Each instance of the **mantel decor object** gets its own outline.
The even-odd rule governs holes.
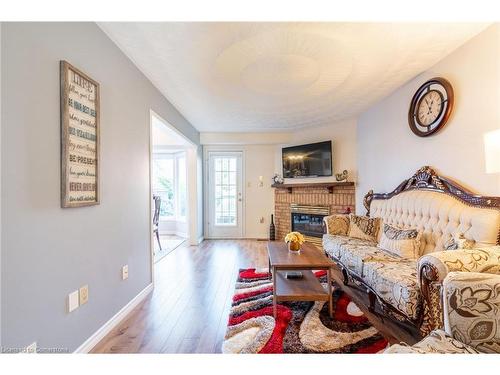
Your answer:
[[[284,179],[279,174],[275,173],[273,177],[272,178],[273,184],[276,185],[282,184],[284,183]]]
[[[347,181],[348,177],[348,172],[347,170],[343,170],[343,171],[344,172],[335,174],[336,181],[340,182],[345,181]]]
[[[301,248],[301,246],[305,241],[305,239],[303,235],[299,232],[289,232],[285,237],[285,241],[288,245],[288,250],[293,253],[299,253]]]

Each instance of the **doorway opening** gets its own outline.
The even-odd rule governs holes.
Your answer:
[[[190,201],[189,196],[190,192],[189,183],[188,166],[194,153],[196,156],[196,146],[160,117],[152,111],[151,116],[151,185],[152,219],[153,228],[152,249],[153,263],[158,262],[165,256],[189,239],[191,229],[189,223]]]

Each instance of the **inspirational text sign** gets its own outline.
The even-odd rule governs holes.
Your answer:
[[[61,95],[61,207],[78,207],[99,204],[99,84],[83,73],[65,61],[61,61],[60,65]]]

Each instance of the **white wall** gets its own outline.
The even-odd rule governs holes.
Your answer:
[[[274,167],[275,145],[236,145],[232,146],[228,145],[204,145],[205,159],[208,151],[222,150],[229,151],[242,151],[244,155],[244,174],[243,187],[245,219],[244,234],[244,238],[268,238],[269,234],[270,215],[273,213],[274,201],[274,190],[271,186],[271,181],[274,171]],[[259,176],[263,176],[264,182],[262,187],[259,187]],[[264,222],[260,223],[260,218],[264,218]]]
[[[282,147],[332,140],[333,162],[333,174],[342,172],[345,168],[349,171],[349,181],[356,181],[357,176],[356,155],[356,118],[351,118],[327,126],[310,128],[296,131],[292,133],[289,143],[285,144],[281,144],[276,147],[275,158],[275,173],[283,174],[282,169],[282,156],[281,151]],[[306,183],[311,182],[310,178],[285,179],[285,182],[292,183]],[[335,176],[327,177],[314,178],[314,182],[324,182],[335,181]]]
[[[2,240],[1,236],[2,230],[1,216],[0,214],[0,306],[2,300],[2,260]],[[1,53],[2,49],[2,22],[0,22],[0,114],[1,112],[1,105],[2,101],[1,99],[1,95],[2,89],[1,91],[2,83],[1,85],[2,70],[1,65],[2,57]],[[1,185],[2,172],[1,169],[1,159],[2,151],[1,147],[2,135],[1,137],[2,131],[2,124],[1,120],[2,116],[0,116],[0,187]],[[2,310],[1,305],[0,308],[0,347],[2,347]],[[1,211],[1,193],[0,195],[0,213]]]
[[[197,219],[196,223],[190,220],[192,227],[194,224],[196,228],[197,238],[191,240],[190,244],[194,245],[202,241],[204,236],[204,199],[203,166],[203,146],[199,145],[196,151],[196,182],[197,186],[196,193],[197,206],[196,215]],[[192,163],[190,163],[191,167],[190,168],[194,170]],[[196,233],[193,230],[192,233]],[[190,207],[194,207],[193,205]]]
[[[499,176],[485,174],[485,161],[483,139],[484,133],[500,128],[500,25],[496,23],[461,47],[430,69],[401,87],[388,97],[376,104],[360,116],[358,125],[357,150],[359,178],[356,197],[358,212],[366,212],[362,207],[362,198],[369,189],[379,192],[391,191],[404,179],[410,176],[421,166],[430,165],[443,174],[456,179],[464,185],[481,194],[500,195]],[[415,136],[408,127],[407,113],[412,96],[418,87],[428,79],[436,76],[446,77],[452,84],[455,92],[455,105],[454,112],[445,128],[433,137],[423,138]]]
[[[291,132],[281,132],[277,133],[273,132],[263,133],[247,133],[231,132],[227,133],[215,132],[206,132],[204,133],[200,133],[200,143],[210,145],[210,144],[225,145],[242,145],[259,144],[257,145],[287,143],[291,141],[293,136]]]
[[[2,136],[1,141],[1,244],[2,290],[1,294],[2,344],[7,347],[24,347],[36,341],[40,348],[64,348],[73,351],[123,307],[152,281],[151,256],[149,169],[150,135],[150,108],[182,132],[195,143],[199,143],[199,134],[101,30],[93,23],[2,23],[1,44],[1,89],[4,94],[1,99]],[[64,58],[99,82],[101,90],[101,202],[98,206],[64,209],[60,208],[60,171],[59,62]],[[69,294],[85,284],[89,284],[89,302],[71,313],[67,313],[66,301]],[[121,266],[129,264],[129,279],[121,281]]]

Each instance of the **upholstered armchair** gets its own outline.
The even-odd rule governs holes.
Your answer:
[[[412,346],[404,344],[394,345],[386,349],[384,353],[500,353],[500,275],[490,274],[482,272],[448,272],[443,282],[442,296],[444,312],[444,329],[435,330],[418,343]]]
[[[440,302],[441,298],[441,286],[443,281],[450,272],[464,272],[494,274],[500,274],[500,246],[494,246],[492,247],[476,248],[467,250],[461,249],[435,252],[422,256],[418,262],[418,271],[419,283],[422,294],[426,300],[431,321],[429,323],[433,330],[443,326],[443,310]]]

